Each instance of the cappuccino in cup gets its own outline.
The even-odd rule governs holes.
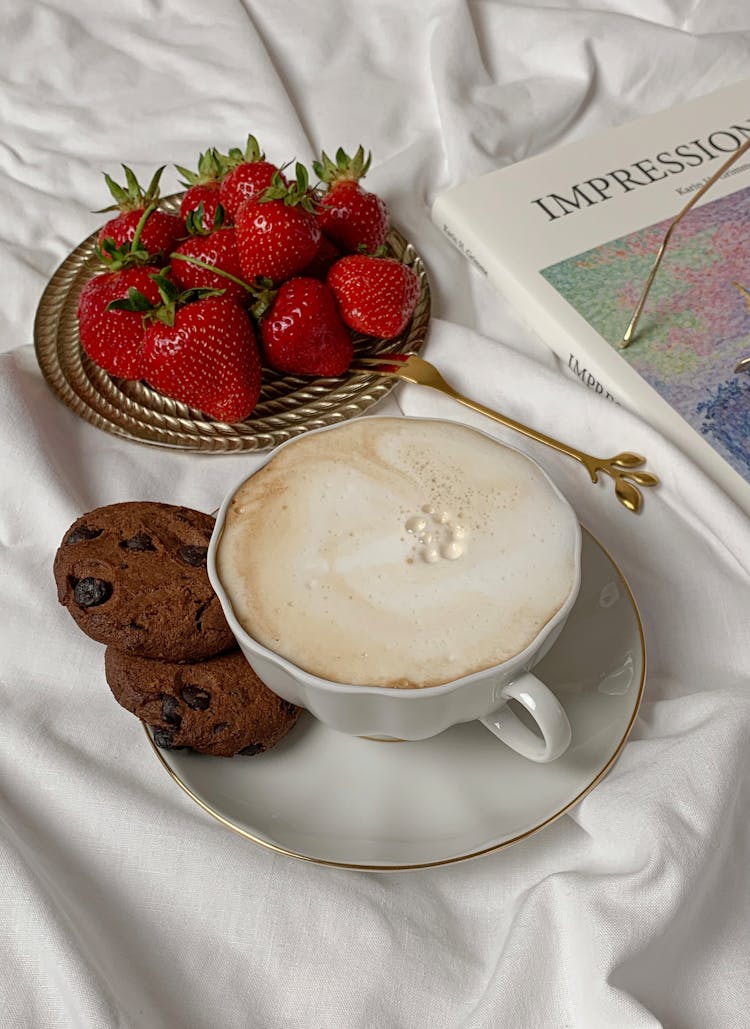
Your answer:
[[[216,574],[238,623],[250,637],[304,671],[334,683],[416,690],[438,686],[509,661],[530,646],[569,601],[577,585],[580,530],[572,508],[533,461],[490,437],[458,423],[426,419],[366,417],[299,438],[281,448],[237,489],[228,504],[215,551]]]

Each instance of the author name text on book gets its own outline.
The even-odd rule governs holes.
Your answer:
[[[483,275],[487,276],[487,271],[471,250],[464,243],[450,228],[447,224],[443,223],[441,228],[445,234],[462,254],[470,261],[481,271]]]

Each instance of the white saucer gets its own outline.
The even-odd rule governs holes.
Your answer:
[[[431,739],[417,742],[381,742],[346,736],[327,728],[306,713],[278,746],[261,756],[224,759],[158,749],[146,732],[156,755],[178,785],[211,816],[251,841],[277,852],[318,863],[367,870],[394,870],[446,864],[504,848],[534,833],[570,809],[603,778],[622,750],[636,717],[643,690],[646,664],[643,631],[635,602],[624,576],[600,544],[584,529],[582,586],[579,597],[560,638],[535,672],[556,692],[572,724],[573,740],[567,754],[548,765],[535,764],[513,753],[477,722],[456,726]]]

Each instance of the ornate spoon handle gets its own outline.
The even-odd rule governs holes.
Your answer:
[[[576,460],[586,468],[593,483],[597,483],[600,472],[613,478],[617,500],[630,511],[637,513],[642,507],[643,497],[639,487],[652,487],[659,483],[657,476],[641,469],[647,458],[631,452],[622,452],[610,458],[596,457],[531,428],[464,396],[445,383],[446,388],[440,392],[446,392],[458,402],[483,415],[542,444],[550,447]]]

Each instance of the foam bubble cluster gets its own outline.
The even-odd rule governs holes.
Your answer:
[[[448,511],[442,510],[437,511],[430,505],[424,505],[422,509],[424,513],[410,516],[406,521],[404,527],[406,531],[414,536],[417,544],[416,551],[421,559],[429,563],[434,563],[440,559],[455,560],[461,557],[466,549],[466,528],[453,519]]]

